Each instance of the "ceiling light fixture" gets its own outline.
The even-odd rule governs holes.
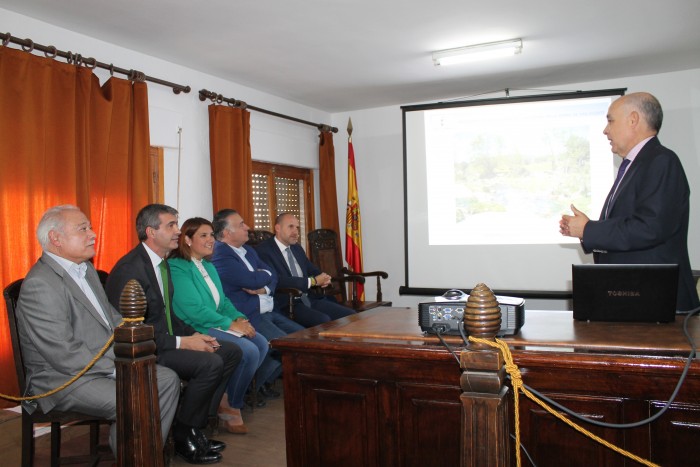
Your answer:
[[[435,66],[442,66],[483,60],[498,57],[502,57],[521,53],[522,49],[522,39],[513,39],[504,41],[494,42],[449,49],[433,52],[432,56]]]

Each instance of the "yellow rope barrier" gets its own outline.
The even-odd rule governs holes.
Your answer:
[[[10,396],[0,393],[0,398],[6,399],[18,402],[38,399],[50,396],[64,389],[72,384],[89,370],[95,363],[98,360],[104,355],[113,342],[114,338],[114,333],[101,349],[89,363],[76,375],[62,385],[43,394],[23,397]],[[140,322],[144,320],[142,316],[141,318],[123,318],[123,320],[118,327],[122,326],[128,322]]]
[[[504,358],[506,371],[511,377],[512,386],[514,391],[515,427],[516,447],[516,461],[518,467],[521,465],[520,448],[519,402],[519,392],[522,391],[526,396],[539,405],[548,412],[574,429],[597,442],[641,464],[653,467],[658,467],[658,465],[651,462],[608,442],[580,426],[553,409],[543,401],[538,398],[524,387],[520,371],[516,364],[514,364],[512,355],[508,346],[505,342],[497,338],[494,342],[486,339],[469,336],[469,341],[484,344],[499,349]]]

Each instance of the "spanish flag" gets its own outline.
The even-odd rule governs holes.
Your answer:
[[[348,129],[349,134],[348,143],[348,185],[346,215],[346,260],[350,268],[354,272],[363,272],[362,249],[362,241],[360,211],[355,165],[354,152],[351,136],[352,130],[352,124],[349,120]],[[361,284],[356,284],[357,288],[357,295],[359,300],[364,300],[364,286]]]

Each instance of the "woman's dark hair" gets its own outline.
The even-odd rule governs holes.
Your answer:
[[[186,220],[180,228],[181,232],[178,242],[178,248],[172,251],[169,257],[172,258],[182,258],[188,261],[192,261],[191,248],[186,239],[188,238],[192,241],[196,232],[201,226],[206,225],[212,227],[212,223],[208,220],[200,217],[195,217]]]

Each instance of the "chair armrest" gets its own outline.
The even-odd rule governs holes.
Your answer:
[[[371,277],[375,276],[380,277],[383,279],[388,279],[388,273],[383,271],[360,272],[351,271],[345,267],[340,270],[344,274],[350,275],[354,275],[366,277]]]
[[[381,302],[383,298],[382,297],[381,283],[380,279],[388,279],[388,273],[382,271],[360,272],[362,273],[350,271],[348,268],[344,267],[341,270],[342,273],[348,275],[347,277],[353,276],[370,277],[376,276],[376,280],[377,294],[376,301]],[[353,295],[352,299],[354,303],[358,304],[357,290],[353,288]]]
[[[302,296],[303,292],[299,289],[288,287],[279,287],[274,291],[277,293],[288,294],[289,315],[290,319],[294,320],[294,299]]]
[[[337,281],[343,283],[352,282],[356,282],[361,284],[365,284],[365,278],[363,275],[352,273],[346,273],[342,271],[346,275],[342,276],[336,277],[331,277],[331,280]]]

